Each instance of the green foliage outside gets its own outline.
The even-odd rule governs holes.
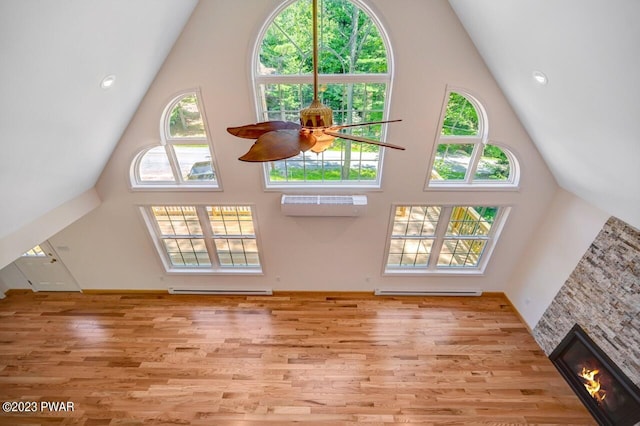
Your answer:
[[[387,69],[385,46],[376,27],[368,16],[347,0],[320,0],[319,5],[319,74],[369,73],[385,73]],[[263,40],[260,56],[261,65],[277,74],[309,74],[313,71],[312,56],[313,47],[312,36],[312,9],[310,0],[301,0],[292,4],[279,14],[268,29]]]
[[[198,137],[205,137],[204,124],[200,113],[197,106],[197,100],[195,95],[188,95],[181,99],[172,111],[169,120],[169,128],[170,136],[179,138]]]
[[[484,220],[490,224],[493,224],[495,220],[495,217],[498,211],[498,208],[494,207],[478,206],[473,207],[473,208],[478,215]]]
[[[476,109],[468,99],[457,93],[451,93],[449,99],[441,132],[442,136],[473,136],[479,134],[479,119]],[[440,144],[437,149],[437,155],[434,164],[434,169],[443,180],[460,181],[465,179],[469,162],[475,148],[475,144],[462,143],[458,144]],[[510,171],[508,158],[501,149],[493,145],[485,145],[474,178],[478,180],[508,180]]]
[[[282,169],[271,169],[270,176],[272,181],[286,181],[284,180],[295,181],[309,180],[318,181],[339,181],[343,179],[341,166],[335,166],[333,167],[326,167],[322,169],[305,169],[301,167],[287,167],[288,174]],[[354,169],[350,169],[349,174],[349,180],[375,180],[377,174],[377,170],[373,168],[364,168],[360,170]]]
[[[377,28],[366,14],[347,0],[320,0],[318,21],[319,31],[319,70],[320,78],[319,99],[333,110],[335,124],[352,124],[383,120],[386,88],[385,83],[323,83],[323,75],[340,74],[374,74],[387,72],[387,57],[386,48]],[[282,11],[268,28],[262,42],[260,54],[260,73],[275,75],[309,75],[313,73],[312,9],[310,0],[299,0]],[[265,120],[299,121],[299,109],[309,106],[313,98],[313,84],[292,84],[276,83],[262,86],[267,114]],[[362,174],[352,173],[357,161],[350,158],[350,150],[358,151],[376,153],[380,150],[377,146],[346,141],[337,139],[329,151],[343,151],[341,167],[337,167],[337,172],[327,172],[335,167],[325,165],[324,176],[307,171],[291,172],[295,167],[287,167],[290,173],[286,176],[272,175],[272,180],[359,180],[363,179]],[[377,140],[381,138],[381,125],[349,129],[344,132]],[[378,172],[374,169],[366,171],[373,174],[373,180]]]
[[[479,121],[477,113],[474,106],[463,96],[454,92],[450,94],[441,133],[443,135],[449,135],[464,136],[477,135],[479,130]]]

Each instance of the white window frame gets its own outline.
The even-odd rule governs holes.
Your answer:
[[[382,276],[389,276],[426,275],[432,276],[471,275],[483,275],[506,221],[511,209],[509,205],[477,203],[444,204],[438,203],[394,203],[391,209],[387,235],[385,254],[383,260],[383,267]],[[484,236],[461,236],[461,239],[472,239],[485,240],[486,244],[477,266],[473,267],[438,266],[438,260],[444,240],[449,238],[446,233],[453,209],[457,207],[477,207],[498,207],[497,213],[488,235]],[[390,252],[391,242],[394,238],[393,231],[396,209],[400,207],[440,207],[441,210],[433,237],[417,236],[405,236],[404,239],[433,239],[433,243],[427,266],[404,266],[391,267],[387,265]]]
[[[254,92],[254,97],[257,121],[266,121],[268,113],[264,106],[261,86],[269,84],[313,84],[313,75],[270,75],[260,74],[260,54],[262,42],[268,29],[278,15],[290,5],[299,0],[287,0],[274,10],[265,21],[256,38],[253,50],[251,66]],[[393,53],[388,34],[381,22],[369,6],[359,0],[348,0],[367,14],[378,30],[385,47],[387,55],[387,72],[378,74],[319,74],[319,84],[374,83],[385,83],[386,87],[383,116],[383,120],[388,120],[390,108],[394,64],[393,63]],[[380,190],[382,181],[385,148],[381,147],[379,151],[378,162],[378,172],[375,180],[351,181],[297,181],[293,182],[279,181],[270,181],[270,169],[272,162],[263,163],[263,179],[264,189],[276,191],[284,189],[343,189]],[[386,141],[387,124],[381,126],[381,141]],[[317,155],[308,151],[307,155]],[[305,108],[308,104],[300,107]]]
[[[138,206],[150,236],[166,272],[170,274],[203,275],[263,275],[263,264],[261,241],[259,236],[258,223],[255,205],[250,203],[199,204],[195,203],[182,204],[178,203],[155,203]],[[260,265],[256,267],[248,266],[221,266],[214,240],[221,236],[214,235],[207,213],[207,207],[250,207],[252,216],[254,232],[253,238],[257,246]],[[161,232],[152,210],[153,206],[162,207],[195,207],[201,228],[203,233],[202,237],[206,246],[211,266],[173,266],[163,242],[166,237]],[[236,235],[228,235],[228,237],[240,238]],[[246,236],[241,237],[245,239],[250,239]]]
[[[447,85],[433,149],[427,172],[425,190],[467,190],[471,188],[475,189],[496,190],[518,190],[520,175],[520,166],[516,156],[508,147],[501,143],[489,140],[489,123],[487,111],[484,106],[475,95],[471,94],[468,90]],[[474,147],[471,155],[466,175],[464,180],[432,180],[431,177],[439,146],[446,144],[466,144]],[[475,109],[478,116],[478,135],[467,136],[441,135],[451,93],[456,93],[466,98]],[[474,179],[476,171],[486,145],[492,145],[498,147],[509,160],[509,180],[478,180]]]
[[[222,191],[219,170],[216,163],[216,159],[210,139],[208,125],[201,94],[199,89],[188,89],[175,94],[165,107],[161,115],[159,125],[160,143],[146,147],[138,152],[131,163],[130,172],[130,182],[132,190],[177,190],[196,191],[200,190],[215,191]],[[212,169],[215,174],[215,181],[186,181],[182,177],[177,156],[173,146],[191,143],[190,142],[208,146],[210,154]],[[205,137],[187,137],[181,138],[171,137],[169,119],[173,110],[182,99],[191,95],[195,95],[198,109],[203,121]],[[140,168],[142,159],[150,150],[162,146],[164,148],[174,177],[174,181],[143,181],[140,177]]]

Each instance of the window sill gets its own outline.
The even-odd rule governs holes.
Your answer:
[[[172,268],[170,269],[166,269],[166,273],[169,275],[225,275],[234,276],[232,275],[241,276],[260,276],[264,275],[262,269],[258,268],[236,269],[230,270],[232,269],[212,269],[204,268],[200,269],[186,268]]]
[[[511,183],[483,183],[469,184],[449,182],[444,183],[434,183],[432,182],[423,190],[428,191],[463,191],[467,190],[480,191],[504,191],[519,192],[519,186]]]
[[[139,185],[131,186],[130,190],[135,192],[148,191],[160,191],[164,192],[171,191],[183,192],[194,191],[222,191],[222,188],[218,185],[205,184],[195,185],[187,185],[155,184],[153,185]]]
[[[455,276],[484,276],[484,268],[470,268],[466,269],[458,268],[451,268],[449,269],[438,269],[434,270],[418,269],[405,270],[393,269],[385,269],[382,276]]]
[[[268,183],[265,187],[265,191],[301,190],[310,191],[308,190],[320,191],[324,190],[331,191],[343,190],[348,191],[360,190],[375,191],[382,191],[381,187],[379,183],[355,184],[351,183],[347,184],[339,182],[334,183],[312,184],[305,182],[296,183],[286,183],[280,184]]]

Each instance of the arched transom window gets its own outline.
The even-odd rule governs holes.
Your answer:
[[[335,124],[351,124],[387,119],[391,74],[391,63],[388,43],[383,32],[370,11],[359,1],[337,0],[320,0],[318,8],[319,68],[319,97],[322,102],[333,109]],[[311,0],[287,1],[267,22],[256,44],[253,73],[259,121],[278,120],[299,122],[299,110],[309,105],[313,99],[312,27]],[[265,164],[265,179],[267,187],[316,186],[380,186],[383,149],[373,145],[357,143],[338,138],[330,148],[319,155],[310,151],[289,159]],[[353,128],[352,134],[384,141],[385,126],[375,125]]]
[[[431,164],[431,171],[427,180],[429,188],[444,188],[449,189],[484,186],[496,188],[503,187],[514,187],[518,185],[519,166],[515,157],[508,149],[489,142],[488,137],[488,121],[486,113],[481,103],[471,95],[460,90],[448,90],[441,120],[441,130],[437,138]]]
[[[189,91],[174,97],[167,105],[160,119],[160,133],[161,143],[143,150],[135,158],[131,168],[131,182],[133,188],[199,188],[205,187],[209,189],[219,187],[218,177],[215,170],[215,164],[206,127],[206,122],[198,91]]]

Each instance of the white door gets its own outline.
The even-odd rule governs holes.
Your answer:
[[[32,286],[34,291],[81,291],[75,280],[62,262],[61,262],[49,243],[44,242],[25,253],[14,262]]]

